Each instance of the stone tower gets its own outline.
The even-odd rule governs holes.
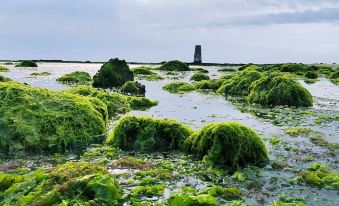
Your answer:
[[[202,45],[196,45],[195,47],[194,62],[194,63],[199,64],[203,63],[202,62],[201,46]]]

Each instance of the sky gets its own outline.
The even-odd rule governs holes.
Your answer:
[[[105,61],[110,58],[117,57],[128,61],[149,62],[157,62],[176,59],[188,62],[193,61],[194,46],[198,44],[202,45],[203,62],[230,63],[280,63],[284,62],[317,63],[339,63],[339,0],[1,0],[0,7],[0,59],[51,59]]]

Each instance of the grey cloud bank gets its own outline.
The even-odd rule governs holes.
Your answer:
[[[339,62],[339,0],[283,0],[279,1],[267,0],[140,0],[75,0],[71,1],[63,0],[56,1],[48,0],[2,0],[0,7],[0,46],[0,59],[53,59],[76,60],[106,60],[111,57],[118,57],[133,61],[156,62],[171,59],[178,59],[186,61],[192,61],[195,44],[203,44],[203,62],[253,62],[262,63],[285,62],[303,62],[307,63],[324,62]]]

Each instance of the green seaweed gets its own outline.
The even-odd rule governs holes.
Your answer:
[[[37,63],[36,63],[33,61],[21,61],[21,62],[15,65],[15,67],[38,67]]]
[[[77,71],[67,74],[64,75],[58,78],[57,77],[57,81],[65,83],[85,84],[87,84],[92,81],[92,79],[89,73],[81,71]]]
[[[193,75],[192,76],[190,79],[191,81],[195,81],[197,82],[205,80],[210,80],[210,77],[207,75],[203,73],[197,72],[199,73],[196,73]]]
[[[121,92],[125,94],[133,95],[138,96],[145,96],[146,91],[145,86],[139,83],[140,82],[131,81],[127,81],[121,88]]]
[[[8,82],[13,80],[2,75],[0,75],[0,82]]]
[[[47,152],[82,149],[85,145],[102,142],[106,135],[107,109],[105,105],[98,99],[86,97],[60,92],[56,92],[46,89],[34,87],[15,82],[0,82],[0,99],[3,99],[0,103],[0,147],[3,152],[12,152],[21,150],[32,151],[42,150]]]
[[[132,108],[133,110],[144,109],[149,108],[158,104],[158,102],[157,101],[148,99],[149,98],[139,97],[127,96],[122,94],[116,93],[108,93],[103,90],[96,89],[90,86],[86,86],[82,85],[84,86],[80,86],[65,90],[65,92],[76,94],[84,96],[88,96],[97,98],[107,105],[107,108],[109,116],[112,117],[116,116],[118,114],[123,114],[131,110]]]
[[[1,66],[0,67],[0,72],[9,72],[10,71],[7,67]]]
[[[317,79],[318,78],[318,74],[314,71],[307,71],[304,75],[306,78],[311,79]]]
[[[176,94],[184,93],[188,93],[195,90],[195,89],[191,84],[183,82],[174,82],[167,84],[163,86],[163,89],[171,93]]]
[[[301,84],[288,77],[274,73],[273,74],[263,77],[252,84],[249,89],[250,92],[247,99],[249,103],[256,103],[265,106],[274,106],[283,105],[301,107],[308,107],[313,105],[313,100],[312,96],[308,90],[301,86]]]
[[[100,88],[104,88],[121,87],[125,82],[134,80],[134,77],[133,72],[130,71],[129,67],[125,61],[126,60],[120,60],[116,58],[115,59],[111,59],[107,62],[101,66],[100,70],[94,75],[93,80],[93,87]]]
[[[154,72],[150,70],[153,70],[153,68],[144,66],[140,66],[142,67],[137,67],[130,70],[135,74],[133,75],[152,75],[157,73]]]
[[[34,72],[29,75],[34,76],[48,76],[52,74],[49,72]]]
[[[337,173],[331,172],[328,167],[323,166],[318,162],[313,164],[312,164],[309,168],[301,172],[299,175],[306,183],[322,188],[337,190],[339,190],[339,174]]]
[[[259,79],[263,76],[260,72],[254,71],[244,71],[234,75],[229,79],[223,83],[223,85],[216,91],[225,95],[246,95],[248,94],[250,85],[255,81]]]
[[[226,67],[224,68],[218,69],[219,72],[235,72],[238,71],[234,68],[230,67]]]
[[[0,174],[0,205],[15,205],[19,206],[24,205],[108,205],[117,205],[121,198],[121,191],[114,177],[108,173],[105,168],[89,163],[82,162],[76,163],[69,162],[51,169],[40,170],[24,175],[20,175]]]
[[[307,135],[308,134],[312,131],[311,130],[307,128],[288,128],[290,129],[286,129],[285,132],[287,134],[291,136],[295,137],[305,134]]]
[[[206,90],[208,90],[217,91],[224,82],[226,80],[220,79],[216,79],[218,80],[205,80],[194,83],[193,86],[195,89]]]
[[[163,194],[165,186],[164,184],[155,184],[157,185],[139,186],[138,186],[132,189],[130,196],[137,198],[144,197],[149,197],[160,196]]]
[[[185,148],[188,153],[193,153],[198,159],[203,159],[208,163],[214,165],[221,165],[228,166],[230,170],[234,170],[241,166],[248,164],[257,164],[266,162],[268,159],[268,155],[264,144],[260,137],[250,128],[234,122],[228,122],[226,123],[215,123],[209,124],[203,127],[188,138],[185,143]]]
[[[173,60],[175,61],[170,61],[166,62],[161,66],[158,68],[159,70],[170,71],[190,71],[190,69],[188,65],[187,64],[177,60]]]
[[[192,132],[192,130],[185,126],[174,120],[166,119],[157,119],[149,117],[142,117],[132,116],[128,115],[123,118],[119,122],[115,127],[112,133],[107,140],[106,143],[115,145],[125,150],[132,150],[130,149],[139,150],[175,150],[182,149],[184,141]]]

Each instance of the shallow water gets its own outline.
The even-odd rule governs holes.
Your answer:
[[[184,81],[189,82],[189,78],[195,72],[185,72],[174,75],[167,75],[163,72],[156,71],[166,78],[160,81],[137,80],[146,86],[146,97],[160,101],[157,106],[145,111],[131,111],[130,114],[177,119],[197,130],[208,123],[216,122],[235,121],[254,128],[264,138],[270,154],[271,162],[283,162],[287,165],[282,170],[275,170],[269,165],[262,169],[259,175],[255,178],[262,186],[260,191],[250,191],[241,184],[225,177],[229,182],[226,186],[233,186],[240,187],[245,194],[245,202],[257,205],[261,204],[256,201],[256,197],[266,194],[266,203],[276,200],[279,195],[286,194],[303,199],[310,205],[336,205],[339,199],[337,191],[323,190],[305,185],[289,185],[288,180],[292,178],[300,171],[315,162],[320,162],[331,167],[335,171],[339,171],[337,156],[330,156],[327,148],[316,146],[306,137],[294,138],[284,134],[284,130],[289,127],[306,127],[323,134],[327,141],[339,143],[339,122],[331,120],[320,124],[315,124],[315,120],[320,116],[339,117],[339,87],[324,79],[312,84],[300,83],[310,91],[314,98],[314,107],[305,109],[291,109],[283,108],[279,110],[280,114],[274,109],[263,109],[262,115],[245,112],[241,112],[239,108],[246,107],[246,103],[227,100],[222,96],[210,93],[193,92],[179,95],[166,92],[161,88],[164,84],[175,81]],[[12,71],[1,74],[14,80],[27,83],[39,87],[44,87],[56,90],[68,88],[69,86],[58,83],[56,79],[64,74],[76,71],[87,71],[93,76],[102,64],[40,63],[38,68],[16,68],[10,65],[5,65]],[[194,186],[204,188],[207,183],[189,175],[184,176],[175,182],[168,184],[170,189],[166,188],[164,196],[168,197],[173,191],[188,183]],[[217,71],[218,67],[202,67],[209,70],[209,76],[213,79],[226,73]],[[265,118],[264,115],[276,113],[287,120],[274,125],[269,115]],[[50,72],[51,76],[41,76],[35,77],[29,76],[33,72]],[[280,143],[276,146],[272,146],[268,141],[273,137],[280,138]],[[128,169],[113,169],[112,173],[117,174],[130,173]],[[178,156],[166,158],[175,164]],[[312,115],[298,115],[305,111],[311,111]],[[309,155],[314,158],[310,161],[302,160]],[[26,164],[32,164],[37,158],[33,159]],[[158,161],[153,157],[148,157],[153,161]],[[50,163],[43,166],[50,167]]]

